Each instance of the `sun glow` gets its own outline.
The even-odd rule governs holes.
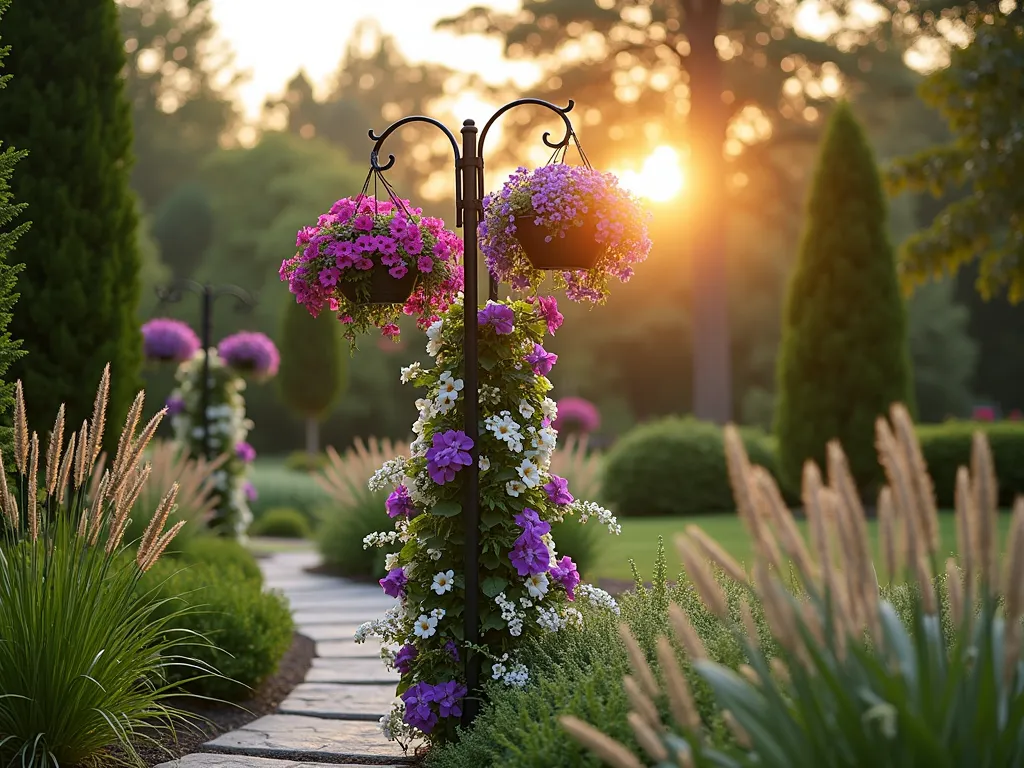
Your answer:
[[[637,195],[653,202],[666,202],[678,197],[682,192],[686,182],[681,156],[676,149],[668,145],[660,145],[644,160],[639,169],[627,169],[617,173],[622,186]]]

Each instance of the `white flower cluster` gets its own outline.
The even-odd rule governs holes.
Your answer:
[[[368,482],[368,490],[375,492],[382,491],[392,488],[399,483],[405,475],[408,462],[407,457],[400,456],[387,461],[373,474]]]
[[[415,380],[422,372],[421,364],[417,361],[407,366],[401,368],[401,383],[409,383]]]
[[[501,410],[499,414],[487,417],[484,422],[486,429],[493,433],[498,440],[505,442],[512,453],[523,453],[523,438],[520,425],[514,421],[509,410]]]
[[[558,632],[568,626],[583,628],[583,616],[577,609],[571,607],[565,608],[561,611],[554,607],[545,609],[539,605],[537,609],[538,613],[537,624],[543,629],[549,632]]]
[[[378,721],[380,729],[385,738],[390,741],[395,741],[402,745],[410,743],[418,734],[417,730],[404,722],[405,704],[400,700],[392,703],[390,711]]]
[[[509,653],[504,653],[498,662],[492,665],[492,680],[500,680],[505,684],[511,687],[521,688],[525,687],[529,680],[529,672],[527,668],[524,664],[519,663],[512,665],[510,669],[506,664],[509,660]]]
[[[514,602],[510,601],[503,592],[494,598],[494,602],[501,610],[501,617],[507,624],[510,636],[517,637],[522,634],[523,626],[523,621],[526,615],[524,612],[520,612]]]
[[[427,328],[426,333],[428,339],[428,343],[426,349],[427,353],[432,357],[436,357],[441,350],[443,343],[441,336],[443,325],[443,319],[438,319]]]
[[[484,384],[478,385],[479,393],[479,398],[478,400],[481,405],[497,405],[501,400],[501,390],[497,387]]]
[[[387,638],[392,637],[401,632],[403,613],[402,607],[392,606],[386,610],[382,617],[364,623],[359,626],[353,636],[354,641],[358,644],[362,644],[370,637]]]
[[[460,393],[464,388],[464,381],[461,379],[454,379],[452,375],[451,371],[444,371],[440,376],[438,393],[433,403],[437,413],[444,414],[454,409]]]
[[[609,532],[616,535],[621,534],[621,525],[617,523],[617,519],[612,513],[595,502],[576,499],[569,506],[569,512],[579,515],[579,520],[581,524],[586,524],[591,517],[596,518],[602,525],[606,525]]]
[[[584,598],[593,606],[609,610],[618,616],[620,613],[620,609],[615,599],[606,591],[589,584],[580,584],[576,590],[577,597]]]
[[[395,529],[391,531],[377,532],[369,534],[363,538],[363,550],[373,547],[382,547],[400,540],[401,533]]]

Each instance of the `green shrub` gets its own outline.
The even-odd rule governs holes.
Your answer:
[[[259,498],[249,505],[256,520],[268,510],[278,508],[292,508],[302,513],[311,524],[315,524],[319,510],[330,503],[330,497],[314,480],[308,472],[291,470],[279,461],[257,459],[253,466],[250,479],[256,489]]]
[[[588,450],[588,438],[570,435],[559,443],[553,454],[550,468],[552,473],[566,479],[571,492],[575,497],[600,503],[601,497],[601,473],[603,462],[601,455]],[[562,522],[552,525],[552,532],[559,554],[570,556],[585,579],[588,567],[596,561],[601,548],[607,543],[607,531],[594,521],[582,526],[576,518],[568,517]]]
[[[310,526],[305,516],[297,510],[288,508],[275,508],[267,511],[250,526],[249,534],[253,536],[260,536],[297,539],[308,539],[311,535]]]
[[[619,516],[650,516],[667,515],[690,516],[733,511],[735,507],[728,476],[721,427],[689,418],[670,418],[638,426],[621,438],[606,456],[601,493],[604,500]],[[774,474],[775,462],[771,441],[761,431],[747,430],[743,436],[752,462],[763,466]]]
[[[370,492],[367,486],[368,480],[385,462],[399,455],[408,455],[408,446],[374,438],[367,441],[357,440],[352,448],[341,454],[328,446],[329,466],[315,480],[330,496],[332,504],[322,508],[318,536],[318,544],[325,564],[341,575],[357,577],[378,577],[384,575],[385,550],[374,547],[363,548],[363,537],[388,528],[385,507],[387,492]]]
[[[295,451],[290,453],[285,461],[285,467],[292,471],[310,473],[323,470],[329,463],[328,456],[324,453],[311,454],[305,451]]]
[[[958,466],[970,467],[972,434],[979,430],[986,435],[992,451],[999,487],[999,505],[1005,508],[1011,506],[1015,497],[1024,492],[1024,424],[1016,422],[985,422],[951,421],[937,425],[918,425],[917,432],[928,469],[934,483],[939,508],[950,508],[954,507],[955,481]]]
[[[262,584],[262,573],[254,556],[245,546],[234,540],[208,535],[203,535],[185,540],[180,547],[170,549],[167,554],[169,559],[177,561],[179,567],[191,565],[217,565],[235,568],[249,580]]]
[[[184,565],[172,560],[159,562],[147,575],[145,582],[160,600],[158,612],[179,611],[168,621],[171,627],[201,636],[208,642],[197,641],[194,636],[184,635],[170,652],[197,659],[215,669],[223,676],[209,676],[190,681],[189,670],[177,670],[170,675],[170,682],[183,682],[184,689],[195,694],[227,700],[242,700],[276,670],[279,662],[291,645],[294,625],[287,600],[278,592],[263,592],[262,586],[234,564],[214,563]]]

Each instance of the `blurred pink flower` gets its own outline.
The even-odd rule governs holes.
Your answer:
[[[557,415],[553,426],[560,432],[566,430],[588,434],[596,431],[600,426],[601,421],[599,412],[596,406],[588,400],[578,397],[567,397],[557,401]]]

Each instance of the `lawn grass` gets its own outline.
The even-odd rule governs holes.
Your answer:
[[[674,538],[690,524],[698,525],[741,563],[749,565],[752,558],[752,543],[742,523],[734,513],[683,518],[621,518],[622,535],[610,536],[604,541],[592,569],[583,575],[586,580],[596,583],[601,579],[632,580],[629,559],[635,560],[642,577],[649,579],[653,570],[659,536],[664,537],[669,561],[669,573],[673,578],[682,568],[674,546]],[[942,511],[939,517],[942,552],[952,554],[956,548],[955,518],[952,511]],[[1004,513],[999,516],[998,540],[1000,547],[1004,545],[1010,521],[1010,514]],[[878,532],[877,520],[868,520],[868,527],[877,559]],[[801,531],[806,534],[806,522],[797,521]]]

